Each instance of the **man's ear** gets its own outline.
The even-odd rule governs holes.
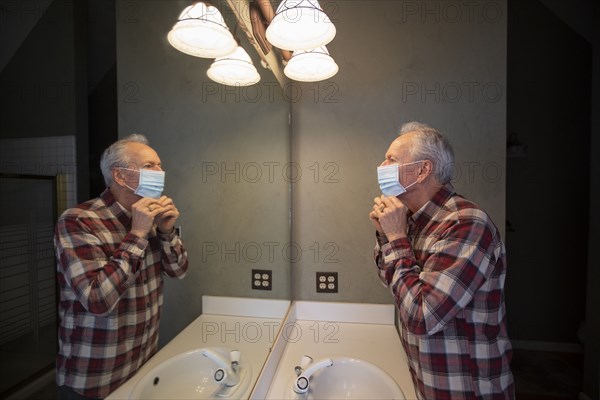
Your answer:
[[[111,171],[113,181],[118,184],[122,186],[125,184],[125,181],[123,176],[119,168],[113,168]]]
[[[433,174],[434,170],[434,166],[432,161],[428,160],[424,160],[424,161],[419,172],[419,178],[422,183],[428,176]]]

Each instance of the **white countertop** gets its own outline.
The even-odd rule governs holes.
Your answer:
[[[294,302],[282,329],[280,340],[283,344],[277,343],[263,371],[263,375],[257,384],[252,395],[252,399],[281,399],[291,388],[290,383],[295,375],[294,366],[299,364],[302,356],[308,355],[317,360],[322,358],[340,356],[357,358],[370,362],[386,372],[396,381],[408,399],[417,399],[408,368],[407,359],[402,347],[394,322],[394,305],[317,302]],[[274,371],[269,377],[267,371]]]
[[[274,300],[203,296],[203,313],[148,361],[134,376],[107,397],[107,399],[128,399],[131,391],[137,382],[148,372],[162,362],[178,354],[203,347],[218,346],[226,346],[240,350],[244,357],[248,360],[252,367],[253,381],[257,379],[260,373],[291,302],[284,300]],[[253,387],[252,383],[243,395],[239,393],[241,398],[248,398]]]
[[[289,307],[290,301],[203,296],[203,313],[145,364],[132,378],[112,393],[107,399],[129,399],[129,395],[134,386],[144,375],[162,362],[178,354],[204,347],[225,346],[239,350],[251,365],[253,382],[244,393],[238,393],[239,398],[264,399],[281,399],[285,392],[291,390],[290,382],[295,375],[294,368],[305,354],[317,359],[328,357],[353,357],[367,361],[385,371],[393,378],[409,400],[416,398],[406,359],[394,322],[395,305],[296,301]]]

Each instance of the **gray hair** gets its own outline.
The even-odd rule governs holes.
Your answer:
[[[125,151],[128,143],[135,142],[148,145],[148,140],[144,135],[135,133],[115,142],[105,149],[101,157],[100,166],[106,186],[109,187],[114,183],[112,177],[112,169],[119,167],[127,168],[130,162],[130,160]]]
[[[454,158],[454,153],[450,143],[447,138],[438,131],[429,125],[417,122],[410,122],[403,125],[400,130],[400,136],[409,132],[414,132],[418,133],[413,137],[412,145],[409,151],[411,157],[411,161],[425,160],[430,160],[434,165],[434,175],[437,181],[443,184],[449,183],[452,177]]]

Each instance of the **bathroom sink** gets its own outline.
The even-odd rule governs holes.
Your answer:
[[[287,386],[288,390],[287,399],[317,399],[321,400],[334,399],[396,399],[401,400],[405,399],[403,392],[391,376],[375,365],[363,360],[347,357],[333,357],[331,366],[323,368],[312,374],[308,391],[302,394],[295,393],[292,388],[297,377],[293,378]]]
[[[215,358],[229,361],[231,349],[224,347],[210,347],[197,349],[174,356],[162,362],[142,376],[132,389],[129,398],[134,399],[218,399],[229,398],[236,399],[243,395],[250,384],[252,377],[251,366],[244,356],[240,355],[238,372],[239,382],[231,386],[215,381],[223,375],[219,365]],[[207,357],[208,352],[213,357]]]

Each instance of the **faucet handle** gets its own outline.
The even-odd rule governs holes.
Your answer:
[[[238,350],[232,350],[230,353],[230,361],[233,363],[239,363],[241,355],[241,352]]]
[[[296,393],[301,394],[306,393],[309,388],[311,375],[312,376],[316,371],[332,366],[334,361],[330,358],[322,359],[312,364],[312,358],[305,356],[311,361],[307,364],[308,368],[303,369],[302,373],[298,376],[294,382],[293,389]],[[303,357],[303,362],[306,361]]]
[[[294,384],[293,390],[298,394],[302,394],[307,392],[309,387],[309,378],[306,377],[301,375],[296,380]]]
[[[237,366],[237,360],[236,362],[229,360],[220,351],[216,351],[213,349],[207,348],[202,351],[202,355],[213,361],[218,367],[213,375],[215,382],[222,383],[226,386],[231,387],[236,385],[239,383],[240,377]],[[232,351],[230,354],[230,358],[237,358],[239,361],[239,355],[231,354],[236,351]]]
[[[303,371],[307,367],[313,362],[313,358],[309,356],[305,355],[301,358],[300,367]]]
[[[226,371],[224,369],[220,368],[216,370],[213,376],[215,382],[220,383],[227,380],[228,375]]]
[[[300,365],[294,366],[294,370],[296,374],[296,376],[300,376],[301,374],[313,361],[312,357],[305,355],[301,358]]]

